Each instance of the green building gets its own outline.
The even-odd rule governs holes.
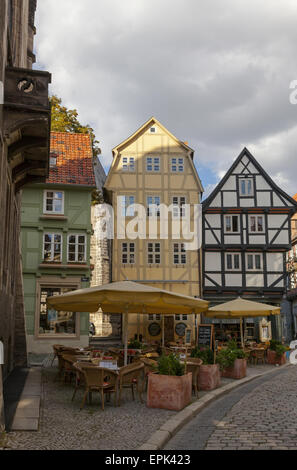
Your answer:
[[[60,294],[80,288],[89,287],[91,274],[90,265],[90,241],[92,232],[91,217],[91,207],[92,191],[96,188],[93,164],[92,144],[89,135],[51,132],[50,164],[49,175],[45,184],[33,184],[25,186],[22,196],[22,215],[21,222],[23,274],[27,343],[28,353],[38,354],[52,352],[52,344],[86,347],[89,342],[89,313],[59,312],[47,308],[46,300],[47,296]]]

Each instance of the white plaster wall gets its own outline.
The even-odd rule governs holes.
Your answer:
[[[250,273],[252,274],[246,274],[246,283],[247,287],[263,287],[264,285],[264,278],[263,274],[259,274],[253,273],[255,274]]]
[[[266,257],[267,261],[267,270],[270,271],[275,271],[282,272],[283,270],[283,253],[267,253]]]
[[[221,269],[221,256],[220,252],[206,252],[205,255],[205,271],[220,271]]]
[[[268,192],[257,192],[257,206],[261,207],[262,206],[266,206],[270,207],[271,203],[270,197],[270,193]]]
[[[225,282],[226,286],[242,286],[242,274],[225,274]]]
[[[237,193],[235,192],[233,193],[223,193],[223,203],[224,207],[237,207]]]

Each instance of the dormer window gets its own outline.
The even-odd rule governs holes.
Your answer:
[[[58,155],[54,153],[52,153],[51,152],[49,161],[50,167],[56,167],[57,165],[57,161]]]

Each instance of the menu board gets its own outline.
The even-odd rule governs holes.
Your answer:
[[[214,325],[205,324],[201,324],[199,325],[198,326],[198,333],[197,338],[198,336],[198,346],[203,346],[208,347],[212,349],[213,347],[213,341]]]

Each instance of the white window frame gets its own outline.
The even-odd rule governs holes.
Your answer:
[[[242,197],[254,197],[254,182],[253,178],[249,177],[247,178],[239,178],[239,196]],[[249,183],[247,182],[251,182],[251,193],[248,193],[247,190],[247,184],[245,184],[245,191],[243,194],[242,187],[242,182]]]
[[[50,153],[49,162],[49,166],[52,167],[56,167],[57,165],[57,161],[58,155],[55,153]]]
[[[151,173],[159,173],[161,170],[161,159],[159,156],[155,156],[151,155],[146,157],[146,172]],[[149,161],[149,160],[151,160],[150,164]],[[151,167],[151,169],[148,168]]]
[[[240,232],[240,216],[237,214],[228,214],[224,215],[224,233],[227,234],[239,234]],[[232,219],[233,217],[237,217],[238,221],[238,229],[237,231],[233,231],[233,224]],[[231,230],[229,231],[227,231],[227,218],[230,217],[231,219]]]
[[[264,234],[265,232],[265,219],[264,215],[255,214],[251,214],[250,216],[249,214],[249,233],[259,233]],[[262,219],[262,230],[259,230],[258,227],[258,218],[261,217]],[[252,230],[252,223],[251,221],[252,217],[255,217],[255,230]]]
[[[150,217],[158,217],[160,216],[160,212],[161,196],[159,195],[147,195],[146,199],[147,203],[147,216]],[[155,202],[151,202],[150,204],[149,199],[153,199],[151,200]],[[157,204],[156,200],[158,197],[159,201]]]
[[[259,271],[257,272],[263,271],[263,254],[261,253],[246,253],[246,271]],[[253,257],[253,267],[251,268],[248,267],[248,257],[251,256]],[[260,268],[256,268],[255,258],[256,256],[260,256]]]
[[[185,266],[187,263],[187,252],[184,247],[185,245],[185,243],[181,242],[173,242],[172,246],[173,252],[173,264],[177,266],[178,265]],[[178,251],[175,250],[175,245],[178,245]],[[178,262],[175,261],[176,257],[177,255],[178,257]],[[185,259],[185,262],[182,262],[182,259]]]
[[[157,265],[157,266],[161,265],[161,250],[162,252],[161,242],[155,241],[157,242],[148,242],[147,245],[147,264],[150,265]],[[150,254],[151,255],[153,259],[152,260],[150,263],[149,258]],[[150,246],[152,246],[152,251],[149,251]],[[159,262],[156,261],[157,257],[159,257]],[[156,246],[157,244],[159,247],[159,252],[158,250]]]
[[[63,237],[62,233],[57,232],[53,232],[45,231],[43,235],[43,237],[42,258],[43,262],[53,262],[60,263],[62,262],[63,252]],[[54,251],[54,246],[57,242],[60,246],[60,257],[59,261],[54,259],[54,255],[55,249]],[[49,244],[51,245],[51,249],[50,253],[51,253],[50,259],[45,259],[45,244]],[[55,237],[56,236],[60,236],[60,243],[55,241],[47,242],[45,240],[46,235]]]
[[[157,132],[157,127],[156,126],[152,126],[151,128],[150,126],[149,132],[152,134],[156,134]]]
[[[173,211],[172,212],[173,218],[176,218],[185,217],[185,209],[183,206],[187,204],[187,197],[183,195],[173,195],[172,198]],[[177,203],[174,202],[175,199],[177,199]],[[183,204],[181,200],[182,199],[184,200]]]
[[[44,192],[44,197],[43,212],[46,214],[57,215],[63,215],[64,213],[64,191],[63,191],[47,189]],[[55,193],[61,193],[62,195],[62,207],[61,211],[55,211],[54,208],[54,201],[58,199],[59,198],[55,198]],[[49,199],[53,199],[53,211],[47,210],[47,200]],[[51,193],[49,192],[53,193],[54,197],[53,198],[49,198],[47,197],[47,193]]]
[[[87,245],[87,238],[86,234],[82,233],[69,233],[67,237],[67,262],[70,263],[80,263],[84,264],[86,263]],[[78,237],[82,237],[83,236],[85,240],[84,245],[84,259],[83,261],[79,261],[78,258],[78,254],[79,254],[78,250],[78,246],[82,244],[80,243],[78,243]],[[70,260],[69,257],[70,252],[69,249],[69,244],[70,246],[69,240],[71,236],[74,236],[75,238],[75,260]],[[72,243],[71,243],[72,245],[74,244]]]
[[[132,209],[132,208],[128,210],[129,206],[134,205],[135,203],[135,195],[129,194],[125,194],[127,195],[120,195],[121,213],[122,217],[134,217],[135,213],[134,209]],[[133,199],[133,202],[130,201]]]
[[[134,242],[128,241],[124,241],[122,242],[121,243],[121,264],[125,266],[134,266],[136,263],[136,243]],[[124,262],[123,259],[123,255],[126,254],[127,254],[127,262]],[[123,250],[124,245],[127,245],[127,250],[125,253]],[[132,263],[131,260],[131,254],[135,255],[133,257],[134,261]],[[135,246],[133,250],[131,250],[131,245]]]
[[[122,156],[122,161],[121,159],[122,167],[122,171],[125,172],[130,172],[134,173],[136,168],[135,159],[135,157]]]
[[[171,172],[174,173],[183,173],[184,171],[184,157],[171,157]]]
[[[228,252],[226,253],[225,254],[225,270],[228,271],[241,271],[241,253],[239,252]],[[230,268],[228,268],[228,265],[227,260],[228,256],[231,256],[232,262],[232,267]],[[234,259],[236,255],[237,256],[239,257],[239,267],[237,268],[235,267],[235,263]]]

